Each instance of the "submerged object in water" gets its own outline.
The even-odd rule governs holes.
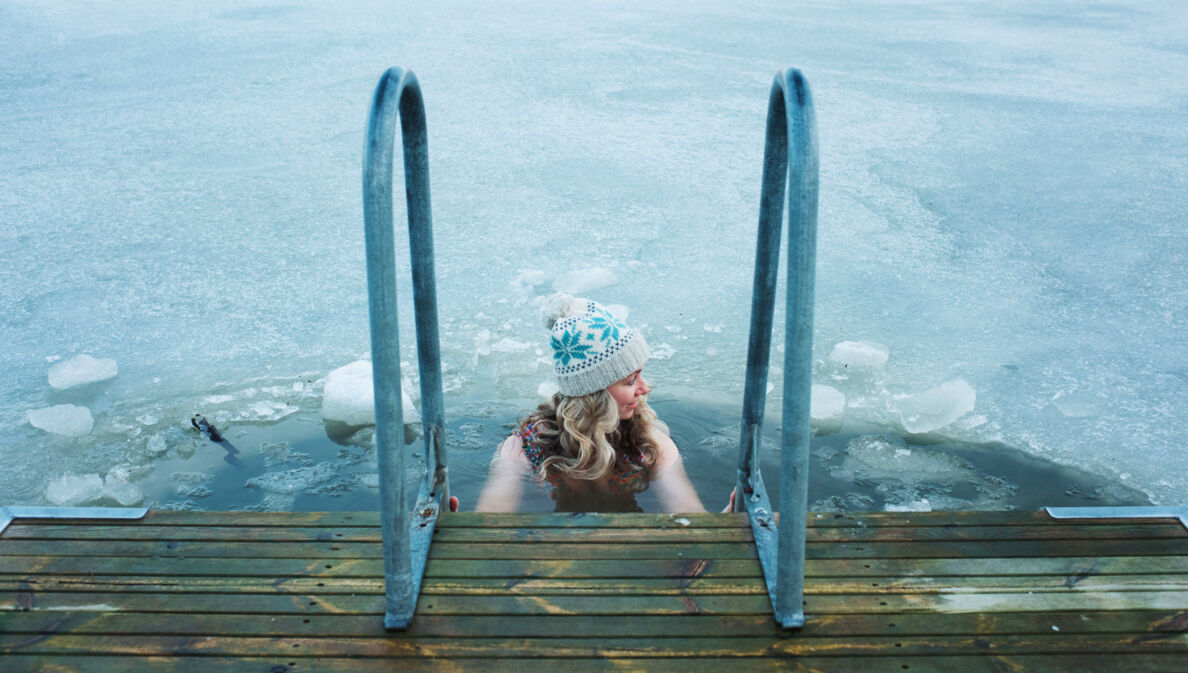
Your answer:
[[[216,428],[212,425],[200,414],[195,414],[191,419],[191,424],[203,434],[207,436],[211,441],[218,442],[225,441]]]
[[[224,460],[232,465],[241,466],[242,464],[234,455],[239,453],[239,450],[223,437],[215,427],[211,424],[200,414],[195,414],[191,419],[192,426],[212,441],[223,446],[227,453],[224,457]]]

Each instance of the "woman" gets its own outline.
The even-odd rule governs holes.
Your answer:
[[[663,507],[670,512],[706,512],[686,474],[677,447],[646,401],[649,388],[641,371],[651,351],[643,337],[596,302],[559,294],[546,299],[541,313],[551,333],[550,343],[559,392],[520,422],[517,431],[500,444],[492,459],[489,475],[477,504],[476,511],[517,511],[525,481],[532,477],[550,489],[557,511],[641,511],[634,496],[653,485]]]

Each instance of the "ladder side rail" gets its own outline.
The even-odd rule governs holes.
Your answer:
[[[789,525],[779,527],[779,588],[776,614],[786,626],[804,624],[803,591],[806,542],[807,496],[811,419],[810,411],[819,173],[815,117],[808,85],[800,70],[785,71],[782,87],[787,126],[793,135],[793,141],[789,143],[788,236],[785,350],[781,451],[780,509]]]
[[[736,502],[748,512],[775,617],[786,629],[803,626],[803,590],[809,437],[818,170],[815,125],[807,82],[797,69],[789,69],[776,76],[769,100],[748,358],[741,431]],[[789,234],[788,242],[785,350],[781,445],[780,509],[793,524],[779,527],[778,534],[757,458],[765,402],[784,200],[788,196]]]
[[[374,92],[364,150],[363,193],[373,379],[376,409],[376,441],[378,462],[385,577],[385,628],[407,629],[415,609],[433,528],[445,489],[445,453],[441,446],[443,421],[435,287],[433,268],[426,123],[423,99],[418,81],[412,72],[395,66],[382,75]],[[392,190],[396,116],[401,119],[401,127],[419,365],[420,369],[426,461],[432,453],[433,466],[418,496],[415,518],[410,522],[405,500],[403,423]]]

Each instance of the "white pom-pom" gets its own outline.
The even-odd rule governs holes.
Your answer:
[[[556,293],[544,299],[541,305],[540,313],[544,326],[551,330],[557,321],[579,315],[586,309],[586,301],[577,299],[571,295],[562,293]]]

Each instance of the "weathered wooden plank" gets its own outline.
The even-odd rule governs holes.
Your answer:
[[[1127,592],[1007,593],[852,594],[807,596],[804,608],[809,615],[850,614],[941,613],[945,614],[1007,612],[1178,610],[1188,604],[1188,591]],[[54,593],[48,592],[29,594],[6,592],[0,595],[0,610],[68,610],[97,612],[246,613],[303,614],[309,613],[380,614],[383,605],[381,595],[236,594],[233,601],[221,594]],[[466,615],[598,614],[603,615],[770,614],[770,603],[764,595],[688,596],[650,595],[621,596],[457,595],[423,595],[418,605],[418,615]]]
[[[728,638],[600,638],[560,637],[536,639],[357,637],[349,638],[194,636],[155,636],[125,635],[117,638],[55,634],[0,634],[0,654],[24,653],[41,654],[167,655],[204,653],[221,656],[287,656],[297,650],[306,656],[419,658],[424,657],[496,657],[619,658],[720,657],[740,658],[818,656],[887,656],[889,651],[903,656],[956,655],[977,651],[981,654],[1120,654],[1188,653],[1188,633],[1150,633],[1138,642],[1127,634],[1069,634],[1051,633],[1042,635],[889,637],[885,636],[797,638],[792,633],[781,638],[740,636]]]
[[[0,632],[16,634],[69,633],[80,635],[161,634],[195,634],[237,636],[384,636],[413,638],[450,637],[489,637],[524,638],[579,634],[588,638],[621,636],[650,637],[754,636],[785,637],[787,633],[768,615],[689,615],[601,616],[593,615],[459,616],[419,615],[406,633],[392,635],[384,630],[381,619],[375,615],[310,614],[300,615],[178,613],[163,619],[159,613],[43,611],[0,611]],[[1188,610],[1144,611],[1082,611],[1045,613],[816,615],[796,632],[796,637],[845,636],[1015,635],[1037,633],[1092,634],[1098,633],[1129,634],[1136,638],[1147,632],[1188,632]]]
[[[806,559],[905,558],[963,558],[1104,556],[1141,555],[1150,556],[1181,555],[1188,551],[1188,540],[1123,540],[1013,541],[972,541],[833,543],[807,543]],[[755,558],[754,545],[705,543],[697,544],[641,544],[625,545],[566,543],[544,544],[509,543],[468,544],[454,543],[435,543],[431,549],[431,557],[442,559],[458,559],[469,558],[644,559],[694,557],[705,558]]]
[[[1188,545],[1188,532],[1177,522],[1142,524],[1080,524],[1067,522],[1058,526],[1013,526],[843,527],[809,529],[806,533],[808,542],[891,542],[1039,540],[1162,539],[1181,539]],[[621,543],[663,541],[706,542],[752,542],[751,528],[639,528],[635,529],[566,527],[498,528],[479,527],[475,528],[448,527],[436,530],[434,543],[478,543],[528,541],[551,542],[616,542]]]
[[[83,540],[88,539],[109,540],[197,541],[282,542],[362,542],[379,543],[381,539],[380,528],[373,527],[224,526],[158,525],[127,523],[102,525],[91,522],[76,525],[59,523],[12,524],[3,532],[3,541],[27,539],[58,540]]]
[[[382,559],[371,560],[234,558],[228,559],[191,558],[117,558],[65,557],[49,558],[0,556],[0,572],[22,577],[57,575],[131,575],[253,577],[383,577]],[[614,560],[546,560],[524,559],[498,560],[429,560],[425,574],[431,577],[517,577],[524,576],[547,577],[686,577],[690,575],[728,577],[762,577],[758,560],[711,560],[690,558],[674,560],[640,559],[627,564]]]
[[[865,673],[909,670],[918,673],[1002,673],[1006,671],[1043,671],[1053,673],[1084,673],[1130,671],[1149,673],[1183,673],[1183,659],[1181,654],[1153,654],[905,656],[895,654],[875,659],[868,657],[818,657],[745,659],[731,658],[671,658],[623,659],[489,658],[461,659],[428,658],[399,660],[400,671],[411,673],[450,671],[482,671],[486,673],[556,672],[589,673],[648,671],[654,673],[719,673],[744,664],[748,672],[763,673]],[[6,658],[7,673],[47,672],[66,673],[101,670],[107,673],[153,673],[164,671],[179,673],[241,672],[298,673],[314,672],[392,673],[393,661],[381,658],[344,658],[288,656],[248,658],[204,656],[152,657],[97,657],[66,655],[13,655]]]
[[[13,557],[0,555],[0,574],[16,575],[20,579],[55,575],[212,576],[229,577],[383,577],[382,560],[232,558],[222,559],[200,558]],[[806,578],[909,577],[947,577],[1035,575],[1081,576],[1085,575],[1188,574],[1188,556],[1114,557],[1084,558],[892,559],[809,559],[806,563]],[[762,577],[757,559],[638,559],[626,564],[616,560],[474,559],[429,559],[426,577],[686,577],[694,574],[705,577]]]
[[[1188,575],[1149,575],[1051,575],[918,577],[807,578],[804,588],[805,595],[843,594],[1064,592],[1073,591],[1137,591],[1188,590]],[[187,593],[311,593],[316,594],[383,593],[383,577],[213,577],[191,576],[51,575],[47,576],[0,576],[0,591]],[[763,594],[768,590],[759,576],[743,578],[705,576],[624,578],[523,577],[426,577],[421,592],[428,594],[573,594],[577,595],[620,594]]]
[[[384,586],[383,578],[302,578],[134,577],[112,576],[100,577],[58,576],[47,579],[38,577],[16,580],[0,580],[0,591],[69,592],[204,593],[235,593],[383,594]],[[572,594],[577,595],[640,595],[767,594],[766,585],[759,579],[690,577],[646,578],[426,578],[422,587],[422,594],[492,595],[497,594],[530,595]]]
[[[1102,524],[1065,521],[1062,525],[1034,526],[1005,525],[989,526],[972,525],[964,526],[885,526],[818,528],[806,531],[807,540],[811,542],[892,542],[1050,540],[1125,540],[1176,539],[1188,544],[1188,531],[1176,521],[1136,524],[1122,521]]]
[[[265,613],[288,614],[324,613],[345,614],[383,614],[383,595],[237,594],[233,598],[219,594],[87,593],[46,592],[30,594],[0,592],[0,610],[52,611],[206,613]],[[769,598],[763,595],[695,596],[486,596],[422,595],[417,608],[419,614],[766,614],[771,610]]]
[[[98,537],[98,531],[90,531],[95,537],[77,539],[61,538],[19,538],[0,540],[0,552],[6,555],[208,556],[229,557],[307,557],[311,548],[324,555],[347,558],[375,558],[383,554],[377,540],[346,540],[325,532],[300,541],[281,540],[283,528],[263,528],[257,537],[255,528],[236,528],[247,541],[227,539],[227,527],[187,527],[187,531],[208,530],[220,533],[208,539],[181,539],[173,528],[159,538],[139,536],[128,539]],[[1177,526],[1068,526],[1025,529],[1011,526],[958,528],[946,527],[915,528],[897,527],[879,529],[859,528],[824,529],[808,532],[810,550],[821,555],[824,543],[852,543],[851,550],[874,543],[980,542],[1124,540],[1142,544],[1145,550],[1151,540],[1177,541],[1181,549],[1188,549],[1188,533]],[[753,540],[750,528],[655,529],[583,528],[539,528],[525,529],[493,528],[467,529],[455,528],[441,530],[433,545],[508,543],[627,544],[692,543],[749,543]],[[294,532],[311,530],[294,527]]]
[[[0,573],[27,575],[69,574],[140,575],[261,576],[265,577],[326,576],[383,577],[382,559],[346,559],[328,558],[298,559],[197,557],[193,558],[149,557],[56,557],[0,556]]]
[[[565,544],[547,544],[523,542],[499,544],[434,543],[431,548],[431,558],[444,559],[666,559],[697,558],[738,559],[757,558],[754,545],[743,543],[641,543],[624,545],[571,543]],[[261,554],[251,554],[252,545],[241,546],[242,558],[257,558]],[[338,563],[369,562],[374,559],[346,559],[335,559]],[[48,563],[57,558],[76,558],[72,557],[35,557],[25,556],[20,558],[39,558]],[[11,572],[12,565],[0,562],[0,572]],[[188,547],[195,550],[190,556],[200,555],[195,542]],[[0,559],[18,558],[6,553]]]
[[[747,527],[745,514],[696,513],[682,514],[653,513],[625,514],[511,513],[507,514],[463,512],[441,514],[437,525],[442,528],[513,527],[604,527],[627,528],[678,526],[673,520],[680,518],[690,520],[690,527]],[[1094,521],[1104,524],[1109,520],[1055,520],[1041,510],[1025,511],[974,511],[898,512],[829,512],[809,513],[806,519],[808,528],[964,526],[968,525],[1057,526]],[[142,525],[320,527],[380,527],[378,511],[322,512],[161,511],[152,509],[141,521]],[[1166,519],[1127,519],[1127,525],[1145,523],[1168,523]],[[58,520],[57,523],[76,523],[89,526],[105,525],[91,520]],[[14,525],[42,525],[37,520],[17,519]],[[112,525],[128,525],[126,521]]]
[[[382,559],[382,546],[372,542],[248,542],[121,540],[8,540],[0,543],[0,554],[7,556],[36,556],[40,557],[69,556],[148,557],[275,558],[308,558],[315,556],[344,559]]]
[[[1010,511],[865,512],[810,512],[805,519],[808,528],[859,527],[903,527],[993,525],[1028,526],[1057,526],[1094,521],[1107,525],[1115,523],[1138,524],[1142,523],[1167,524],[1168,518],[1127,519],[1123,522],[1103,519],[1075,520],[1056,520],[1042,510]],[[652,514],[583,514],[543,513],[539,514],[462,512],[443,514],[437,523],[441,528],[518,527],[653,527],[670,524],[673,518],[687,518],[693,527],[724,525],[731,526],[746,526],[745,513]]]

